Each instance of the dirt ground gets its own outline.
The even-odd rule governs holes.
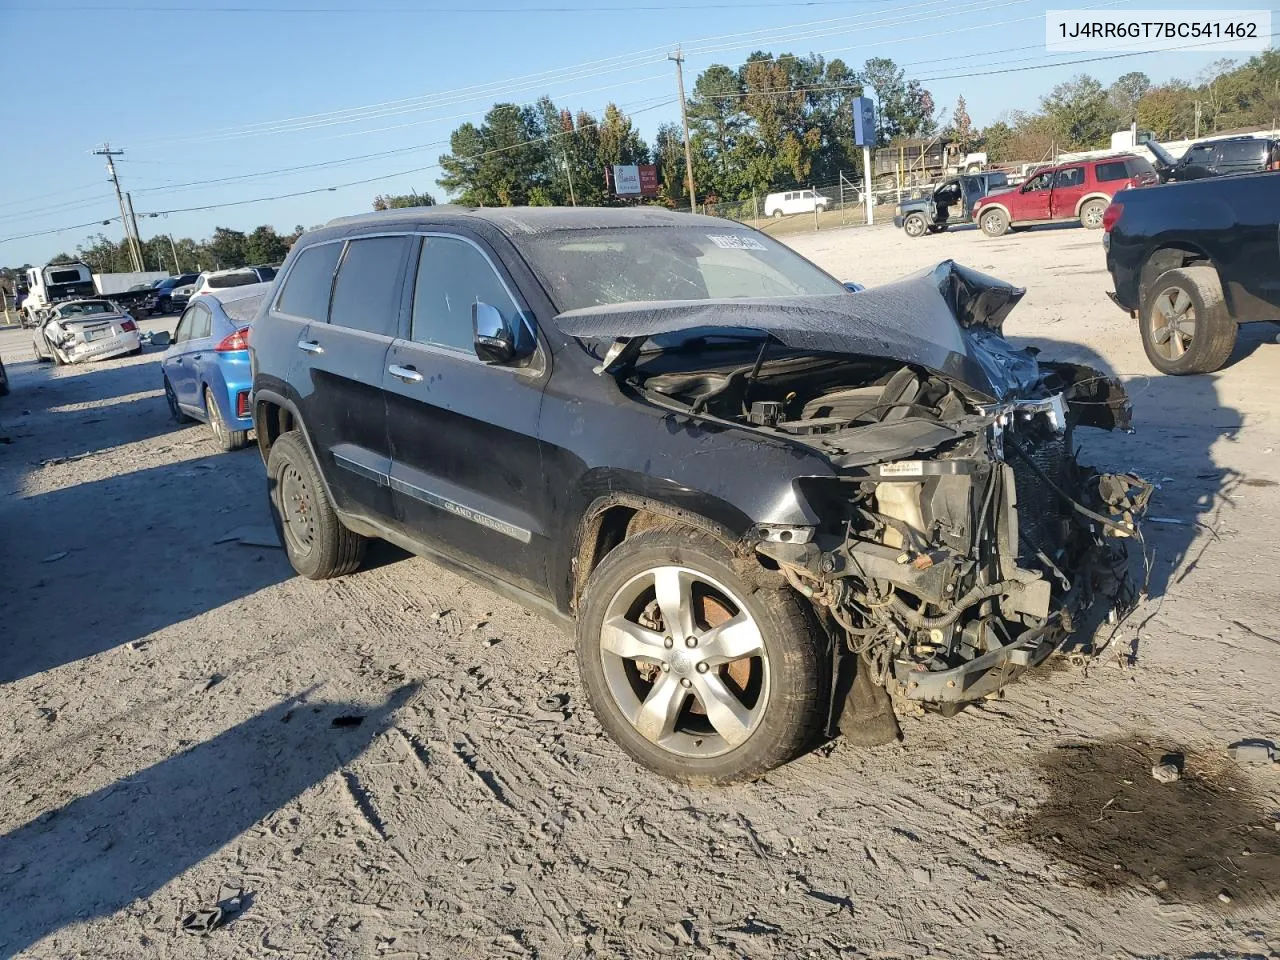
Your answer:
[[[35,365],[26,331],[0,332],[13,390],[0,406],[0,957],[68,957],[951,957],[1280,958],[1280,770],[1234,764],[1224,747],[1246,736],[1280,740],[1280,435],[1275,328],[1246,329],[1231,365],[1216,376],[1174,379],[1153,374],[1132,322],[1109,302],[1099,234],[1055,228],[989,240],[970,230],[914,240],[883,226],[794,237],[794,246],[843,278],[878,284],[949,256],[1029,287],[1006,332],[1055,356],[1087,360],[1127,379],[1137,407],[1136,436],[1078,435],[1093,462],[1135,469],[1161,484],[1146,532],[1155,555],[1150,597],[1087,668],[1057,660],[979,711],[906,720],[902,745],[859,750],[837,741],[748,786],[705,790],[671,785],[637,768],[604,737],[582,700],[568,638],[547,623],[423,560],[380,548],[358,575],[322,584],[294,578],[280,549],[217,541],[239,528],[268,524],[263,470],[255,450],[219,456],[203,426],[175,427],[161,395],[158,351],[75,369]],[[225,882],[247,891],[238,916],[202,940],[177,928],[183,914],[216,901]],[[1148,772],[1167,752],[1183,755],[1183,780],[1157,785]],[[569,696],[564,720],[538,710],[550,694]]]

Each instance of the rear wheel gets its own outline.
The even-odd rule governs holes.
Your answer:
[[[911,213],[905,219],[903,225],[904,232],[910,237],[917,238],[925,235],[929,226],[923,214],[919,213]]]
[[[362,561],[368,540],[344,527],[329,501],[318,470],[300,433],[295,430],[282,434],[271,447],[267,464],[269,503],[274,524],[292,565],[301,576],[315,580],[333,578],[354,572]]]
[[[983,213],[979,221],[980,228],[987,237],[998,237],[1004,235],[1009,229],[1010,224],[1008,216],[1001,209],[992,209]]]
[[[1107,202],[1099,199],[1089,201],[1082,206],[1080,212],[1080,222],[1086,229],[1100,229],[1103,224],[1103,216],[1107,206]]]
[[[755,583],[722,544],[704,533],[666,528],[644,532],[622,542],[593,572],[581,602],[577,626],[577,654],[583,682],[597,718],[617,743],[639,763],[665,776],[685,782],[728,783],[753,779],[794,757],[816,733],[826,692],[816,623],[798,596],[784,585]]]
[[[248,430],[233,430],[228,427],[222,415],[219,407],[210,389],[206,387],[204,398],[209,424],[216,440],[223,451],[229,452],[241,449],[246,445],[248,437]]]
[[[1227,308],[1217,271],[1211,266],[1199,265],[1170,270],[1159,276],[1147,293],[1140,318],[1144,348],[1151,364],[1163,373],[1177,375],[1213,372],[1221,368],[1230,356],[1235,343],[1237,328]]]

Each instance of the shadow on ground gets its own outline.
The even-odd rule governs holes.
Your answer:
[[[1150,598],[1159,599],[1173,582],[1192,573],[1202,551],[1219,536],[1213,528],[1223,510],[1234,509],[1227,496],[1235,485],[1247,479],[1215,462],[1212,445],[1219,442],[1235,442],[1244,423],[1240,412],[1220,400],[1216,376],[1169,377],[1155,372],[1134,374],[1127,371],[1114,371],[1105,359],[1086,346],[1068,341],[1011,337],[1017,345],[1038,347],[1044,360],[1066,360],[1089,365],[1108,377],[1120,376],[1132,402],[1134,435],[1079,427],[1072,436],[1082,463],[1110,470],[1134,472],[1159,485],[1151,503],[1143,530],[1147,552],[1152,561],[1147,585]]]
[[[283,550],[214,542],[230,531],[248,525],[270,527],[260,460],[251,450],[172,463],[66,487],[26,498],[11,497],[0,502],[0,566],[6,577],[5,629],[0,632],[0,685],[105,651],[250,595],[294,575]]]
[[[230,842],[252,826],[359,756],[390,723],[393,713],[407,702],[417,688],[406,684],[373,710],[349,703],[306,704],[306,694],[281,703],[200,744],[43,815],[0,838],[0,955],[12,956],[71,923],[111,915],[138,898],[147,897]],[[335,727],[333,718],[356,715],[365,718],[358,726]],[[216,888],[207,895],[216,900]]]

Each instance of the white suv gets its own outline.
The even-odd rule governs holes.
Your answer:
[[[785,215],[811,213],[816,210],[825,210],[831,200],[811,189],[768,194],[766,198],[764,212],[766,216],[779,218]]]

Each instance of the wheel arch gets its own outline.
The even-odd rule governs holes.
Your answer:
[[[617,487],[617,476],[611,476],[610,489],[579,497],[583,506],[572,523],[572,536],[564,538],[566,544],[553,572],[557,606],[574,613],[591,574],[604,558],[621,543],[640,532],[662,526],[683,527],[708,533],[736,555],[744,556],[743,539],[753,525],[749,518],[730,504],[716,497],[683,488],[667,491],[661,489],[662,481],[649,477],[637,477],[630,489]]]
[[[1144,255],[1139,271],[1138,288],[1139,310],[1145,302],[1148,292],[1153,284],[1166,272],[1199,263],[1203,263],[1213,266],[1222,282],[1221,273],[1206,251],[1195,243],[1183,240],[1159,243]]]
[[[1096,200],[1100,200],[1109,205],[1112,201],[1113,197],[1105,193],[1098,192],[1095,192],[1084,195],[1076,204],[1074,214],[1078,218],[1086,203]]]
[[[1001,210],[1012,225],[1015,221],[1008,207],[1002,203],[996,202],[992,202],[984,205],[978,213],[977,218],[979,220],[987,213],[992,210]]]

